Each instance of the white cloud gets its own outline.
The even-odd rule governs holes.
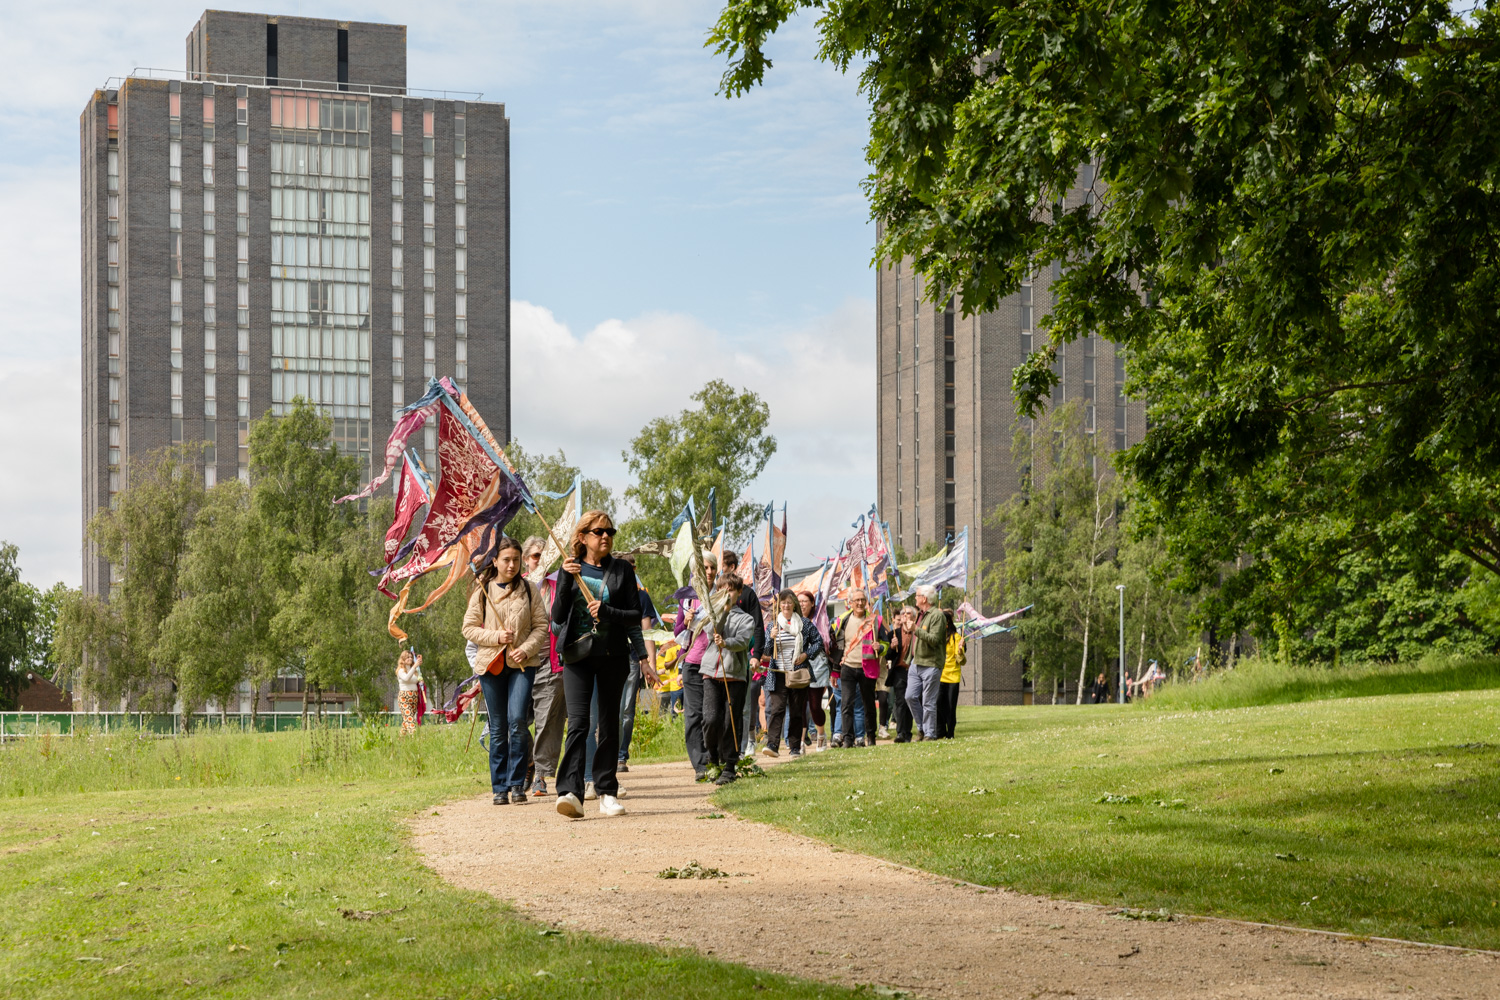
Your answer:
[[[691,395],[713,377],[756,392],[769,404],[778,451],[748,493],[763,502],[788,503],[789,564],[805,564],[832,552],[850,523],[874,501],[874,307],[869,300],[851,300],[834,313],[803,324],[764,330],[750,336],[729,338],[687,314],[653,313],[627,320],[610,319],[579,335],[542,306],[519,300],[512,304],[513,434],[530,451],[552,452],[560,448],[589,475],[620,491],[630,480],[621,454],[645,422],[692,406]]]
[[[81,405],[79,364],[73,359],[38,362],[0,362],[0,426],[6,429],[0,440],[0,538],[18,545],[23,578],[43,589],[60,580],[75,586],[81,582],[81,448],[78,419]]]

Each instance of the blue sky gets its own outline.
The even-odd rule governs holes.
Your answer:
[[[790,503],[789,560],[803,564],[829,552],[874,497],[874,276],[868,265],[874,233],[859,186],[867,110],[851,78],[813,61],[814,23],[806,17],[775,41],[769,87],[731,102],[715,94],[723,63],[702,45],[718,5],[696,0],[553,2],[289,4],[273,13],[407,23],[410,86],[477,91],[506,105],[512,125],[513,342],[516,437],[530,450],[563,450],[589,474],[622,488],[627,480],[619,452],[647,419],[679,410],[709,377],[763,393],[780,446],[752,495]],[[80,579],[79,325],[77,119],[92,89],[138,66],[181,68],[184,38],[203,6],[169,2],[116,8],[64,3],[11,8],[0,46],[11,96],[0,108],[0,421],[0,537],[20,545],[23,572],[40,585]],[[638,387],[619,418],[602,427],[571,417],[554,402],[569,390],[576,360],[608,351],[620,380]]]

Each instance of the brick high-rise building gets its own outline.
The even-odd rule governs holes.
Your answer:
[[[1011,385],[1012,372],[1045,335],[1035,324],[1051,309],[1051,285],[1058,271],[1039,274],[992,312],[964,318],[960,302],[932,303],[925,282],[905,260],[877,271],[877,371],[878,503],[882,518],[889,523],[894,544],[911,553],[968,529],[971,581],[982,560],[997,564],[1003,556],[1002,532],[988,522],[996,509],[1019,489],[1021,472],[1011,453],[1017,417]],[[1060,352],[1057,369],[1062,379],[1053,401],[1084,400],[1087,424],[1116,450],[1141,441],[1145,428],[1144,404],[1124,397],[1124,359],[1113,344],[1093,336],[1068,345]],[[1023,667],[1008,636],[996,636],[971,644],[961,697],[965,704],[1020,704],[1023,700]],[[1093,198],[1094,168],[1085,166],[1064,207],[1072,209]],[[1010,609],[982,608],[988,615]]]
[[[81,117],[84,523],[122,488],[129,458],[177,443],[205,443],[205,480],[247,475],[248,422],[304,396],[332,417],[338,446],[368,467],[391,431],[393,410],[420,396],[431,374],[454,374],[502,441],[510,432],[509,271],[509,126],[504,107],[477,95],[407,89],[405,26],[206,11],[186,39],[186,72],[139,71],[94,93]],[[95,594],[109,590],[110,568],[85,540],[84,587]],[[434,468],[435,440],[419,442]]]

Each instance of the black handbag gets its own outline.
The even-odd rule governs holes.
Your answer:
[[[574,664],[589,658],[592,653],[593,643],[596,633],[590,632],[565,645],[560,651],[560,657],[565,664]]]

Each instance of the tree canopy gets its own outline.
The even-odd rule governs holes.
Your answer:
[[[1123,459],[1143,499],[1142,524],[1158,523],[1193,584],[1208,582],[1241,553],[1253,557],[1241,583],[1286,602],[1332,572],[1346,553],[1395,545],[1459,554],[1500,573],[1500,246],[1493,237],[1500,219],[1500,11],[1413,0],[1286,0],[1263,4],[1146,0],[963,0],[919,7],[886,0],[748,0],[725,5],[709,42],[729,59],[722,90],[739,95],[764,79],[768,38],[800,7],[821,9],[819,56],[844,70],[855,66],[871,109],[868,192],[880,227],[879,258],[910,258],[943,294],[956,291],[965,312],[990,310],[1035,271],[1059,266],[1048,340],[1014,376],[1022,412],[1035,413],[1050,394],[1056,346],[1093,332],[1129,349],[1130,393],[1147,401],[1151,430]]]

